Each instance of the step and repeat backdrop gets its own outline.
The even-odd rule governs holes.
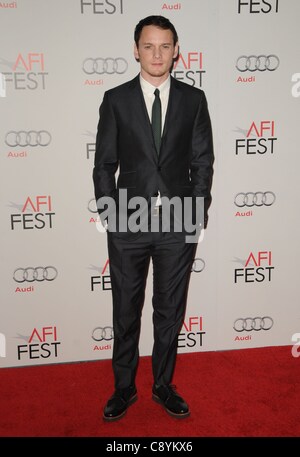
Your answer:
[[[19,0],[11,2],[0,2],[0,57],[1,263],[0,346],[0,366],[6,367],[104,359],[111,359],[113,342],[111,284],[105,232],[100,231],[93,191],[92,174],[99,106],[105,91],[134,77],[140,69],[133,55],[133,30],[140,19],[152,14],[164,15],[173,22],[179,34],[180,54],[172,73],[175,78],[204,90],[207,96],[213,127],[216,161],[209,224],[199,243],[193,265],[185,320],[178,339],[178,353],[238,349],[292,344],[292,336],[300,332],[299,289],[298,269],[299,245],[300,90],[299,0],[183,0],[179,2],[165,2],[158,0]],[[152,350],[152,273],[150,268],[143,311],[140,355],[150,355]]]

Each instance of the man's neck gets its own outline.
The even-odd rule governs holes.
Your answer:
[[[168,78],[170,74],[169,73],[165,74],[162,76],[152,76],[142,71],[140,73],[143,79],[155,87],[158,87],[165,82]]]

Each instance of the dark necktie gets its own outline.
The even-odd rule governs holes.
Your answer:
[[[161,136],[161,128],[162,124],[161,113],[161,101],[159,96],[160,92],[157,88],[154,92],[155,98],[152,107],[152,127],[156,148],[158,155],[160,150]]]

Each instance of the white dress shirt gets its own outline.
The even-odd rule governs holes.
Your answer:
[[[160,93],[161,106],[162,110],[162,133],[164,126],[165,120],[168,103],[170,87],[170,76],[158,87],[154,86],[148,82],[140,75],[140,82],[146,106],[150,121],[151,123],[152,111],[152,105],[155,98],[154,93],[155,89],[159,89]],[[161,202],[160,193],[159,194],[155,206],[161,206]]]
[[[169,96],[170,86],[170,75],[160,86],[156,87],[148,82],[140,75],[140,82],[145,101],[150,121],[151,122],[152,109],[152,105],[155,97],[154,93],[155,89],[159,89],[160,93],[160,97],[162,109],[162,132],[163,130],[167,108]]]

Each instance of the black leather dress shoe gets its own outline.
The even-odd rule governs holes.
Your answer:
[[[172,416],[178,418],[184,418],[189,416],[190,414],[189,408],[187,404],[182,397],[179,396],[175,389],[175,386],[171,385],[163,385],[159,386],[154,384],[152,392],[152,396],[153,400],[161,404],[168,413]]]
[[[116,389],[114,393],[108,401],[104,409],[103,420],[110,421],[117,420],[124,416],[126,412],[128,407],[134,403],[137,399],[137,392],[135,387],[129,387],[124,389]]]

